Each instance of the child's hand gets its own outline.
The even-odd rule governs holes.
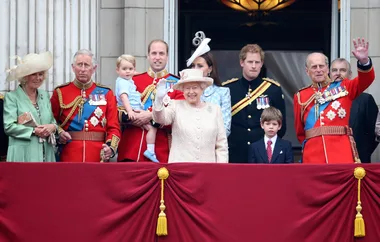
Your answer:
[[[137,116],[137,115],[132,109],[131,111],[127,111],[129,119],[129,120],[133,121],[136,120]]]

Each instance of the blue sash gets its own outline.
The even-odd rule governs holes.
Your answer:
[[[320,114],[320,112],[325,110],[330,103],[332,101],[329,101],[319,106],[319,113],[316,113],[316,107],[315,103],[314,105],[311,109],[306,118],[305,125],[304,129],[305,131],[310,129],[313,128],[319,118]],[[339,86],[340,86],[341,82],[342,81],[337,81],[330,84],[330,86],[325,90],[330,90]],[[307,140],[305,139],[302,143],[302,152],[303,152],[305,144],[306,144]],[[302,157],[301,160],[298,162],[302,163]]]
[[[82,131],[84,126],[84,120],[88,120],[91,115],[95,110],[97,107],[97,105],[91,105],[89,104],[89,100],[85,100],[87,101],[84,103],[82,111],[83,111],[82,115],[83,116],[79,117],[79,111],[77,114],[73,119],[68,128],[68,131]],[[96,94],[104,94],[105,97],[109,90],[108,89],[97,86],[92,92],[91,94],[93,95]]]
[[[169,76],[165,78],[167,80],[166,87],[168,88],[172,88],[173,85],[179,80],[178,77],[174,76],[170,74],[169,75]],[[146,94],[150,96],[146,101],[143,108],[145,109],[143,110],[145,110],[149,109],[152,105],[153,104],[152,101],[153,101],[151,97],[152,95],[152,93],[148,94]]]
[[[330,103],[332,101],[329,101],[319,106],[319,113],[316,113],[316,107],[315,103],[314,105],[310,110],[306,118],[304,130],[308,130],[314,127],[316,123],[319,118],[320,114],[320,112],[325,110]],[[328,89],[325,90],[330,90],[339,86],[340,86],[341,82],[340,81],[338,82],[334,82],[331,84],[330,85]]]

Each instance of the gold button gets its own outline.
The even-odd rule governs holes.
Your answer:
[[[251,130],[250,128],[247,129],[249,133]]]
[[[246,143],[249,145],[252,143],[248,142]]]
[[[248,115],[248,118],[251,118],[251,115]]]
[[[88,130],[88,128],[85,128],[86,133]]]

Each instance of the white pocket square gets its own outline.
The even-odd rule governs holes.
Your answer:
[[[283,153],[282,149],[279,154],[282,154]]]

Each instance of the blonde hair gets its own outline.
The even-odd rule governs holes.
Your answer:
[[[273,120],[278,122],[280,126],[281,124],[282,126],[282,121],[283,117],[281,112],[280,110],[276,108],[271,106],[271,107],[264,109],[261,115],[260,121],[262,125],[265,122],[273,121]]]
[[[126,54],[124,54],[118,57],[116,62],[116,66],[119,67],[122,60],[124,60],[131,63],[135,68],[136,66],[136,61],[134,56]]]
[[[265,53],[264,52],[260,46],[256,44],[249,44],[245,46],[241,49],[239,56],[239,58],[242,62],[243,61],[246,59],[247,55],[247,53],[259,53],[259,54],[261,58],[261,62],[264,62]]]

